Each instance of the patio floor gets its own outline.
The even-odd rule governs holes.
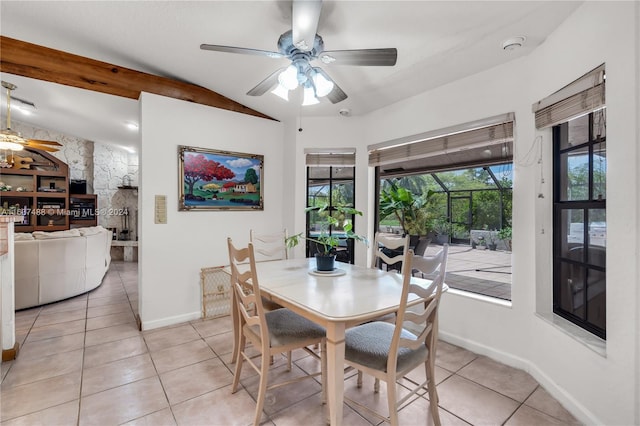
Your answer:
[[[462,290],[511,301],[511,257],[512,253],[508,251],[473,249],[467,245],[450,245],[447,266],[446,282],[450,288]],[[425,254],[434,254],[442,248],[437,245],[430,245]]]

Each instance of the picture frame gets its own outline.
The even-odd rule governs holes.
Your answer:
[[[204,210],[208,211],[223,210],[229,211],[256,210],[264,210],[263,195],[263,178],[264,156],[260,155],[194,147],[179,145],[178,149],[179,171],[179,211],[193,211]]]

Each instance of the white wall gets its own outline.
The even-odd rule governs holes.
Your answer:
[[[140,315],[144,330],[193,319],[200,317],[201,307],[199,276],[201,268],[228,264],[226,238],[230,237],[238,244],[248,243],[250,228],[266,231],[281,228],[283,224],[283,196],[287,191],[283,179],[283,125],[277,122],[150,94],[143,93],[141,97],[141,139],[139,197],[140,240],[139,245],[139,285]],[[178,145],[182,145],[264,155],[264,211],[178,211]],[[154,224],[154,195],[167,195],[167,224]]]
[[[638,24],[638,2],[586,2],[539,48],[527,57],[429,92],[371,114],[368,118],[366,139],[373,143],[512,111],[516,112],[516,128],[514,188],[514,238],[512,308],[505,307],[452,294],[444,295],[441,316],[442,335],[454,342],[529,371],[551,392],[584,422],[598,424],[638,424],[638,340],[640,329],[636,313],[640,308],[638,301],[638,208],[638,164],[637,142],[638,114],[637,93],[632,88],[637,86]],[[540,132],[535,130],[530,106],[603,62],[606,63],[607,81],[608,195],[607,330],[606,354],[602,355],[570,336],[563,327],[558,327],[536,313],[538,307],[550,308],[551,202],[550,131]],[[546,164],[525,166],[522,162],[537,136],[542,136]],[[545,304],[536,305],[536,297],[546,296]],[[543,170],[546,185],[540,185],[540,166]],[[546,198],[540,200],[536,195],[542,189]]]
[[[289,123],[286,128],[294,133],[289,133],[286,142],[286,150],[291,166],[285,172],[289,186],[293,185],[294,192],[293,213],[287,216],[286,225],[290,234],[304,232],[306,218],[304,211],[306,204],[306,170],[304,149],[309,148],[356,148],[356,167],[355,208],[363,212],[363,216],[356,216],[354,228],[357,233],[364,234],[370,229],[365,220],[368,216],[369,204],[367,177],[367,164],[366,141],[363,134],[363,126],[362,119],[357,117],[343,117],[339,116],[319,118],[305,117],[301,126]],[[362,265],[366,265],[367,248],[363,244],[355,243],[355,263]],[[299,257],[304,257],[304,244],[300,244],[291,255]],[[303,130],[299,131],[300,126]]]

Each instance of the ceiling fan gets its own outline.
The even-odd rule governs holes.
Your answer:
[[[317,98],[326,96],[334,105],[346,99],[347,95],[331,78],[323,69],[312,65],[311,61],[318,60],[327,65],[384,66],[395,66],[397,58],[397,48],[387,48],[325,51],[322,37],[316,33],[322,6],[322,0],[292,0],[292,29],[282,34],[278,41],[278,52],[247,48],[206,44],[201,44],[200,49],[205,50],[263,56],[274,58],[287,58],[292,61],[289,66],[278,69],[246,93],[251,96],[260,96],[270,91],[288,101],[288,90],[293,90],[300,86],[304,87],[304,96],[303,105],[311,105],[319,102]]]
[[[46,151],[55,152],[60,149],[56,147],[62,146],[60,143],[53,141],[23,138],[18,132],[11,130],[11,109],[10,100],[12,99],[11,92],[18,87],[14,84],[2,81],[1,84],[7,91],[7,128],[0,131],[0,149],[15,151],[19,151],[26,147]]]

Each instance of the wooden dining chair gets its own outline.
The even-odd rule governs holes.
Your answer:
[[[387,383],[387,390],[389,417],[385,418],[378,413],[373,413],[394,425],[398,425],[398,410],[410,397],[426,386],[429,396],[430,411],[436,425],[440,424],[438,409],[438,398],[435,381],[435,364],[438,321],[438,309],[445,277],[448,246],[431,259],[438,264],[433,270],[438,272],[427,288],[411,282],[412,264],[415,258],[412,250],[406,251],[403,257],[403,287],[395,324],[381,321],[370,322],[347,330],[345,340],[345,363],[349,366],[371,375]],[[398,400],[396,392],[397,381],[421,364],[425,366],[426,380]],[[407,303],[412,293],[426,301],[408,308]],[[368,411],[372,410],[354,401],[350,401]]]
[[[285,241],[288,235],[286,228],[278,232],[266,233],[260,233],[251,228],[250,233],[250,240],[253,244],[256,258],[256,262],[288,259],[288,252]]]
[[[396,234],[389,234],[376,232],[373,248],[373,254],[371,266],[373,268],[379,268],[386,267],[387,270],[394,269],[401,273],[403,269],[402,259],[409,247],[409,236],[402,237]]]
[[[256,272],[256,265],[253,244],[249,243],[247,248],[237,248],[233,245],[232,240],[227,238],[234,303],[239,317],[238,348],[232,390],[232,394],[237,391],[243,365],[245,360],[260,376],[254,425],[259,425],[266,392],[274,388],[322,375],[322,403],[326,402],[325,390],[326,376],[326,333],[324,328],[285,308],[267,312],[263,307],[259,279]],[[321,372],[302,376],[267,386],[269,361],[272,356],[286,352],[290,354],[293,349],[303,349],[321,361]],[[247,340],[252,344],[251,349],[259,351],[260,365],[254,364],[254,357],[246,348]],[[320,357],[307,346],[321,344]],[[291,360],[289,356],[288,365],[290,370]]]

